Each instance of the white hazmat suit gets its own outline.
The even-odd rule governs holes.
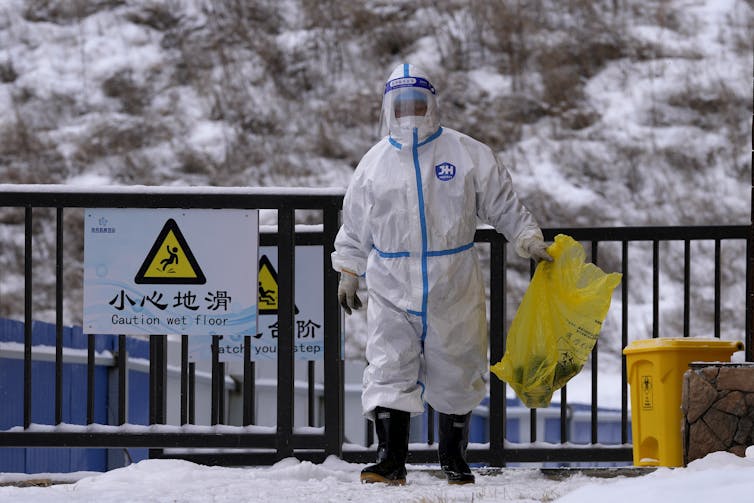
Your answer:
[[[418,414],[424,412],[424,401],[444,414],[465,414],[479,404],[486,393],[485,380],[488,371],[486,310],[483,280],[473,246],[477,220],[488,223],[516,245],[516,251],[525,258],[531,256],[531,243],[542,243],[541,230],[528,210],[520,203],[513,189],[510,175],[487,145],[454,130],[440,127],[437,93],[424,72],[411,64],[397,66],[386,83],[382,114],[390,133],[367,152],[356,169],[344,199],[342,225],[337,236],[332,261],[334,269],[365,276],[369,298],[367,313],[368,331],[362,401],[364,415],[371,418],[377,405]],[[427,109],[423,116],[400,117],[400,99],[410,94],[424,100]]]

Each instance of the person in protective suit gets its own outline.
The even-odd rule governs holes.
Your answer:
[[[520,257],[551,261],[540,227],[515,194],[509,174],[488,146],[455,130],[441,127],[437,92],[424,71],[411,64],[401,64],[391,73],[384,89],[382,114],[389,133],[366,153],[355,170],[343,202],[342,225],[336,237],[332,265],[340,274],[338,300],[347,314],[363,306],[356,292],[360,276],[365,276],[368,294],[366,356],[368,365],[363,374],[363,414],[375,422],[378,439],[378,461],[361,471],[361,481],[405,484],[410,416],[423,413],[425,401],[439,413],[439,462],[450,484],[475,482],[465,458],[471,412],[486,395],[485,377],[488,371],[485,289],[473,245],[478,220],[489,224],[511,241]]]

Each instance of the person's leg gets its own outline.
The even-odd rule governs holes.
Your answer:
[[[424,398],[439,414],[439,431],[438,454],[441,466],[451,484],[475,482],[465,458],[466,447],[468,443],[471,412],[486,395],[486,381],[489,365],[487,354],[487,328],[484,292],[476,267],[472,263],[467,274],[458,274],[468,279],[466,283],[456,278],[454,296],[444,294],[451,285],[443,285],[436,296],[430,298],[430,315],[424,347],[424,380],[426,387]]]
[[[471,412],[461,415],[440,413],[438,418],[439,436],[438,454],[441,467],[447,478],[449,484],[461,484],[474,483],[475,479],[465,459],[465,454],[468,443],[469,427]]]
[[[406,481],[406,472],[405,463],[408,452],[410,414],[407,412],[378,406],[375,410],[375,420],[377,431],[384,435],[380,443],[384,448],[380,453],[378,449],[378,462],[363,469],[360,475],[360,480],[365,483],[381,482],[396,485],[403,485]]]
[[[362,471],[361,478],[362,482],[384,482],[396,484],[405,484],[405,460],[407,455],[410,415],[423,412],[422,391],[417,381],[420,367],[420,346],[415,317],[399,310],[380,296],[370,292],[368,312],[368,336],[366,350],[368,365],[364,372],[363,381],[362,403],[364,414],[375,421],[378,440],[378,455],[376,464],[368,466]]]
[[[368,364],[363,375],[362,409],[365,416],[374,420],[374,411],[377,406],[405,411],[414,414],[423,414],[422,388],[418,382],[420,365],[420,349],[421,319],[400,310],[378,295],[370,291],[367,315],[368,332],[365,353]]]
[[[431,318],[424,346],[424,355],[423,380],[425,385],[424,400],[437,411],[448,414],[466,414],[479,404],[487,393],[486,382],[488,374],[489,364],[487,353],[486,319],[482,304],[474,315],[467,313],[460,313],[458,309],[449,308],[447,312],[452,316],[435,316]]]
[[[450,484],[459,484],[474,483],[474,478],[465,459],[466,447],[468,443],[471,411],[485,395],[486,387],[481,373],[473,362],[475,358],[470,355],[462,356],[435,355],[432,349],[425,356],[427,371],[427,402],[439,412],[438,423],[439,436],[438,453],[440,464]]]

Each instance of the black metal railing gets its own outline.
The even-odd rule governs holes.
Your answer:
[[[273,449],[279,457],[290,457],[296,449],[319,449],[326,455],[342,453],[343,424],[342,395],[343,382],[340,340],[340,317],[336,300],[337,276],[330,266],[330,255],[338,228],[342,189],[229,189],[207,188],[117,188],[90,190],[71,187],[34,186],[2,186],[0,190],[0,207],[24,207],[24,283],[24,332],[23,431],[0,432],[0,447],[147,447],[157,449],[172,447],[233,448]],[[63,431],[29,431],[32,415],[32,236],[34,208],[56,208],[56,324],[62,328],[63,274],[63,211],[68,208],[103,208],[195,208],[274,209],[278,214],[277,237],[279,272],[277,379],[277,425],[275,433],[240,430],[219,435],[210,428],[207,432],[185,431],[135,432],[67,429]],[[320,435],[294,433],[292,419],[294,378],[293,374],[294,294],[294,226],[296,210],[321,210],[322,228],[324,283],[324,386],[331,391],[324,396],[324,426]],[[166,423],[166,336],[156,334],[150,337],[150,424],[158,425]],[[87,423],[93,423],[95,335],[91,335],[88,349]],[[222,370],[215,354],[213,361],[213,424],[221,420]],[[124,352],[117,359],[119,382],[119,419],[124,420],[127,356]],[[189,416],[190,364],[182,359],[183,419]],[[62,380],[62,336],[56,342],[56,381]],[[56,418],[62,417],[62,390],[56,385]],[[246,366],[245,382],[252,381],[251,366]],[[119,347],[123,347],[125,338],[121,336]]]
[[[182,188],[105,188],[98,190],[59,186],[0,186],[0,207],[24,208],[24,343],[23,400],[23,428],[0,432],[0,447],[147,447],[153,457],[169,455],[163,449],[230,449],[234,452],[194,453],[180,456],[206,463],[229,464],[268,464],[289,456],[319,461],[332,454],[349,461],[367,462],[375,458],[372,450],[344,450],[344,375],[341,345],[341,316],[336,299],[338,277],[330,263],[343,195],[342,190]],[[260,237],[260,244],[278,246],[278,282],[277,423],[274,430],[253,427],[255,404],[255,371],[247,336],[242,380],[243,420],[238,429],[224,428],[220,433],[211,426],[224,423],[225,370],[218,358],[216,338],[212,362],[211,425],[205,427],[122,428],[127,418],[126,386],[128,362],[125,336],[119,335],[115,361],[118,383],[117,424],[105,431],[94,426],[94,397],[95,335],[88,336],[87,426],[39,430],[32,427],[32,250],[33,208],[55,208],[56,291],[55,416],[57,425],[62,419],[63,315],[65,262],[63,256],[64,212],[71,208],[205,208],[266,209],[277,210],[277,232]],[[641,241],[652,243],[653,338],[659,336],[659,270],[661,242],[683,241],[683,336],[689,336],[691,289],[692,241],[714,242],[714,336],[720,337],[721,313],[721,241],[728,240],[746,241],[746,254],[750,257],[749,226],[707,226],[703,227],[656,227],[544,229],[547,240],[562,232],[590,245],[591,260],[597,264],[601,249],[611,241],[620,247],[622,348],[628,344],[629,288],[629,243]],[[567,436],[569,409],[566,386],[560,393],[561,445],[544,446],[537,438],[537,410],[530,410],[530,442],[512,444],[506,440],[506,385],[494,378],[490,383],[488,444],[469,446],[469,461],[494,466],[523,462],[630,462],[632,449],[628,442],[628,400],[625,358],[622,365],[621,444],[609,446],[598,444],[598,347],[594,348],[591,364],[591,444],[571,445]],[[323,426],[298,433],[294,427],[294,249],[303,244],[323,246],[324,354],[322,365],[324,384]],[[490,229],[478,229],[475,241],[489,243],[490,281],[490,361],[500,361],[505,351],[507,246],[504,238]],[[149,425],[165,425],[167,413],[167,335],[154,334],[149,339]],[[187,336],[183,336],[181,348],[180,424],[195,423],[195,365],[188,361]],[[295,232],[295,210],[320,210],[321,229]],[[308,425],[315,426],[314,362],[308,362]],[[412,449],[411,462],[436,462],[436,452],[432,449]],[[746,331],[746,360],[754,361],[752,339],[747,314]],[[430,413],[428,445],[433,443],[432,417]]]

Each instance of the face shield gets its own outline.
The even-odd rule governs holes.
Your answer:
[[[391,136],[403,143],[411,142],[415,129],[421,141],[439,129],[439,119],[437,110],[436,91],[427,79],[417,76],[402,76],[389,80],[386,85],[383,100],[383,119]]]
[[[393,110],[396,118],[400,119],[408,117],[425,117],[428,107],[428,97],[420,90],[408,88],[410,89],[398,90],[393,103]]]

